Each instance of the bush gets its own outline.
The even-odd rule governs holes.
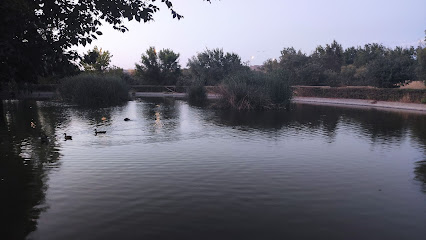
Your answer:
[[[278,108],[286,105],[290,102],[291,92],[288,81],[288,77],[282,72],[277,72],[266,74],[261,72],[243,71],[229,76],[224,79],[223,83],[220,87],[221,94],[222,96],[220,106],[226,108],[232,108],[240,110],[265,109]]]
[[[190,104],[195,105],[203,105],[206,103],[207,99],[207,92],[205,87],[201,84],[194,84],[190,86],[188,90],[188,100]]]
[[[82,74],[67,78],[61,80],[61,84],[59,90],[61,96],[65,101],[75,103],[81,106],[92,107],[100,107],[117,105],[128,100],[128,87],[124,81],[120,77],[112,75],[94,74]]]

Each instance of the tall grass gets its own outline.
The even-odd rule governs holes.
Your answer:
[[[129,89],[125,82],[118,76],[98,74],[81,74],[76,76],[66,78],[61,80],[61,84],[59,88],[60,95],[65,101],[74,103],[86,107],[101,107],[118,105],[128,100],[128,91]]]
[[[267,73],[251,71],[243,71],[228,76],[224,79],[223,83],[220,87],[222,97],[219,105],[224,108],[231,108],[241,110],[268,109],[280,108],[285,107],[289,103],[292,96],[292,92],[289,85],[288,77],[282,72]]]
[[[201,106],[205,104],[207,101],[207,92],[205,86],[200,83],[193,83],[189,88],[187,94],[189,103],[193,105],[197,105]]]

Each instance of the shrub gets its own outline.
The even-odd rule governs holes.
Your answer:
[[[62,79],[59,89],[60,94],[65,101],[75,103],[81,106],[92,107],[100,107],[117,105],[128,100],[128,87],[120,77],[112,75],[94,74],[81,74],[79,75]]]
[[[229,76],[224,79],[223,83],[220,87],[222,96],[220,106],[226,108],[232,108],[240,110],[265,109],[278,108],[286,105],[289,103],[291,96],[291,92],[288,81],[288,77],[282,72],[277,72],[266,74],[267,73],[248,71],[242,71]]]
[[[207,99],[207,92],[205,86],[204,86],[201,84],[197,84],[195,83],[189,87],[187,94],[188,94],[188,100],[190,104],[195,105],[203,105],[206,103]]]

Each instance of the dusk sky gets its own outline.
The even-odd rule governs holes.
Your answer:
[[[335,39],[346,48],[352,46],[361,46],[367,43],[381,43],[388,47],[403,46],[418,46],[425,36],[426,24],[426,0],[361,0],[355,1],[333,0],[265,0],[261,1],[243,0],[212,0],[211,4],[201,0],[174,0],[174,9],[185,17],[181,20],[173,19],[165,4],[157,3],[161,10],[154,15],[155,21],[148,23],[138,23],[134,21],[126,24],[130,31],[123,33],[113,30],[111,25],[106,24],[100,29],[104,33],[99,39],[88,46],[78,48],[81,53],[96,46],[110,51],[113,56],[111,64],[126,69],[132,69],[149,46],[155,46],[157,50],[165,48],[169,48],[180,54],[180,62],[182,67],[186,67],[187,59],[208,48],[222,48],[226,51],[238,53],[244,62],[249,61],[249,65],[259,65],[269,58],[278,58],[283,47],[293,47],[309,54],[319,45],[324,45],[331,42]]]

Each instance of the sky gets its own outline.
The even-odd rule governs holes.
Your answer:
[[[259,65],[270,58],[279,58],[281,50],[286,47],[293,47],[297,50],[310,54],[319,45],[324,45],[335,40],[345,48],[353,46],[362,46],[368,43],[380,43],[388,47],[403,46],[417,46],[425,38],[426,22],[426,0],[360,0],[356,1],[340,0],[271,0],[256,1],[252,0],[212,0],[211,4],[202,0],[172,0],[174,8],[178,13],[184,16],[182,20],[173,19],[166,6],[159,1],[155,3],[160,7],[160,11],[154,14],[154,21],[148,23],[126,22],[129,31],[125,33],[114,30],[111,25],[105,24],[99,29],[104,33],[98,39],[85,47],[81,46],[77,48],[81,54],[96,46],[108,51],[113,55],[111,64],[125,69],[134,69],[141,56],[150,46],[154,46],[157,50],[168,48],[180,54],[179,63],[185,68],[189,58],[206,49],[221,48],[225,51],[239,54],[243,62],[247,62],[251,65]]]

